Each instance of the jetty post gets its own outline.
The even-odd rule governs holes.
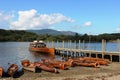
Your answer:
[[[72,41],[70,39],[70,51],[72,51],[72,44],[71,46]],[[70,52],[71,54],[72,57],[72,52]]]
[[[50,47],[50,43],[51,42],[47,41],[47,45],[48,43],[47,47]]]
[[[104,40],[102,40],[102,59],[103,57],[104,51],[103,47],[104,43]]]
[[[54,49],[54,41],[52,41],[52,46]]]
[[[74,42],[74,49],[76,49],[76,39]]]
[[[85,40],[83,40],[82,45],[82,50],[85,50]],[[85,56],[85,54],[86,53],[82,52],[82,56]]]
[[[57,42],[56,47],[59,48],[58,41],[57,39]]]
[[[82,47],[83,51],[85,48],[85,41],[83,40]]]
[[[79,53],[79,57],[81,53],[80,41],[81,42],[79,39],[79,46],[78,44]]]
[[[104,59],[104,53],[106,49],[106,40],[102,39],[102,59]]]
[[[89,42],[88,46],[89,50],[89,57],[91,57],[91,36],[89,34]],[[96,56],[97,58],[97,55]]]
[[[67,44],[68,42],[68,49],[70,48],[69,44],[70,46],[70,41],[68,40]],[[69,55],[68,53],[70,52],[67,50],[67,60]]]
[[[64,58],[64,50],[65,52],[64,48],[65,50],[64,41],[63,39],[62,44],[62,51],[63,49],[62,54],[62,58]]]
[[[117,42],[118,42],[118,46],[119,58],[119,63],[120,61],[120,39],[118,39]]]
[[[74,56],[77,57],[77,55],[76,50],[74,50],[73,54],[73,58]],[[76,39],[74,42],[74,49],[76,49]]]

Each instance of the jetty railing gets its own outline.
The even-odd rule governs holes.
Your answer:
[[[67,57],[65,58],[72,57],[83,57],[85,56],[90,57],[103,58],[103,59],[105,58],[110,60],[111,61],[115,61],[120,62],[120,39],[117,40],[118,47],[118,51],[106,51],[106,40],[103,39],[101,45],[101,50],[91,50],[90,43],[89,44],[87,47],[89,48],[85,49],[86,48],[84,39],[81,43],[81,41],[80,39],[77,43],[76,40],[73,42],[70,40],[67,41],[67,45],[65,45],[65,41],[64,40],[61,42],[58,41],[56,42],[53,41],[51,42],[48,41],[47,43],[47,47],[54,47],[55,49],[55,54],[57,54],[63,57]]]

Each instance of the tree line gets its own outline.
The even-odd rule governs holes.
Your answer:
[[[101,42],[103,38],[104,39],[107,41],[111,41],[115,40],[120,39],[120,33],[113,33],[109,34],[105,33],[105,34],[94,35],[90,35],[86,34],[80,35],[77,33],[74,35],[55,35],[43,34],[45,35],[41,34],[38,34],[30,32],[27,32],[23,30],[8,30],[0,29],[0,40],[1,42],[10,41],[19,41],[17,42],[24,41],[30,41],[37,40],[52,41],[60,41],[64,40],[66,41],[70,40],[74,41],[77,40],[75,41],[82,40],[80,41],[85,40],[87,42],[91,41],[92,42]]]

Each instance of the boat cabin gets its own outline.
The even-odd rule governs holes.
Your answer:
[[[46,46],[46,44],[42,41],[34,41],[30,43],[30,47],[39,48],[45,48]]]

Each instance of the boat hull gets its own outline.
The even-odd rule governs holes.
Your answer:
[[[2,77],[3,73],[3,69],[4,68],[0,67],[0,77]]]
[[[18,70],[18,65],[14,64],[11,64],[10,67],[9,67],[7,72],[9,76],[14,77]]]
[[[29,50],[32,51],[36,52],[47,53],[51,55],[54,55],[55,51],[55,49],[53,48],[41,48],[29,47]]]

